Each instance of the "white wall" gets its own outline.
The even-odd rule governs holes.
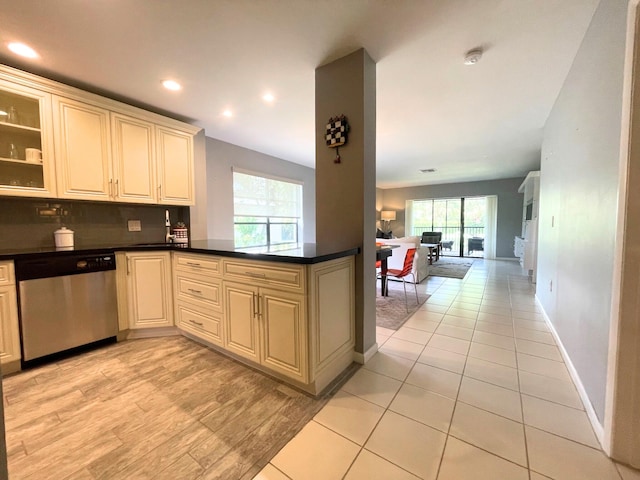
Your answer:
[[[214,239],[223,239],[230,240],[234,239],[233,222],[233,183],[232,168],[235,167],[255,172],[303,182],[303,242],[308,243],[315,243],[315,173],[314,169],[307,167],[208,137],[206,137],[207,211],[208,237]]]
[[[541,166],[537,296],[558,334],[578,374],[598,418],[602,422],[604,414],[613,267],[617,212],[618,170],[627,2],[623,0],[602,0],[595,14],[563,87],[545,126]]]

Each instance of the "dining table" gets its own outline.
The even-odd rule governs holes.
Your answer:
[[[385,244],[381,245],[376,245],[376,262],[380,261],[381,269],[380,273],[381,281],[381,296],[388,296],[388,289],[387,278],[388,264],[387,259],[393,254],[392,249],[401,247],[400,245]]]

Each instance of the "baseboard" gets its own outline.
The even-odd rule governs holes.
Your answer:
[[[129,330],[127,336],[127,340],[135,339],[148,338],[160,337],[167,336],[175,336],[181,334],[179,330],[174,326],[170,327],[157,327],[137,329],[133,329]]]
[[[535,297],[536,302],[541,309],[543,317],[553,336],[569,372],[571,378],[578,392],[592,427],[600,445],[604,450],[604,428],[597,416],[578,373],[573,364],[570,357],[563,344],[555,328],[543,307],[537,295]]]
[[[378,349],[378,344],[374,343],[365,353],[353,352],[353,361],[360,364],[365,364],[377,353]]]
[[[501,260],[512,261],[519,262],[519,258],[515,257],[496,257],[495,260]]]

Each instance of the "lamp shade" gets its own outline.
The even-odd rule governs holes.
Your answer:
[[[381,220],[385,221],[389,221],[396,220],[396,211],[381,211]]]

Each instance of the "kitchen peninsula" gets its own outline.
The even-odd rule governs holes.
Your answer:
[[[56,252],[41,248],[16,252],[0,252],[0,263],[13,270],[13,260],[32,257],[55,256],[110,251],[115,252],[118,299],[118,336],[119,340],[170,334],[182,334],[314,395],[319,394],[352,363],[355,342],[354,259],[360,248],[338,251],[326,250],[314,244],[304,244],[291,249],[276,250],[235,248],[232,241],[218,240],[195,240],[186,246],[166,244],[119,245],[77,245],[75,250]],[[18,318],[11,321],[18,332]]]

